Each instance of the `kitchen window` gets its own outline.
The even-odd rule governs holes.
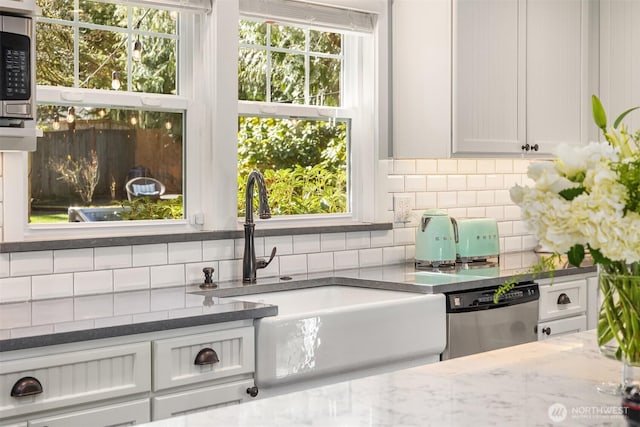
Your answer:
[[[244,195],[246,179],[252,170],[261,170],[267,183],[272,215],[336,214],[340,216],[351,216],[353,191],[352,145],[365,143],[357,131],[362,125],[371,126],[371,118],[363,114],[362,89],[364,70],[361,58],[369,53],[364,46],[372,36],[374,16],[369,14],[290,1],[274,0],[263,2],[243,0],[240,5],[238,64],[238,216],[244,216]]]

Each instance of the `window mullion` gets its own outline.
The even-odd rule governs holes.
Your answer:
[[[305,68],[304,77],[304,99],[305,105],[310,105],[310,90],[309,86],[310,76],[310,54],[309,56],[310,48],[310,32],[308,28],[304,30],[305,35],[305,39],[304,60],[304,70]]]
[[[271,38],[271,24],[266,24],[266,46],[265,52],[267,56],[266,67],[265,73],[266,83],[266,102],[271,102],[271,78],[272,62],[271,57],[272,59]]]
[[[74,0],[74,9],[73,13],[74,17],[73,25],[74,37],[74,87],[79,87],[80,82],[79,73],[79,47],[80,43],[79,26],[79,0]]]

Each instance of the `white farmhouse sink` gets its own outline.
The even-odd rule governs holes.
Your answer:
[[[278,305],[279,315],[272,317],[267,317],[256,320],[256,385],[264,388],[350,372],[358,370],[437,355],[445,348],[445,301],[443,295],[421,294],[344,286],[323,286],[311,288],[238,296],[233,299]]]

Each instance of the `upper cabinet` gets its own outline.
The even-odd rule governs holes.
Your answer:
[[[601,0],[601,72],[600,97],[607,112],[609,121],[613,121],[618,115],[629,108],[640,105],[640,59],[637,54],[640,50],[640,2],[636,0]],[[640,112],[636,111],[628,115],[624,120],[624,124],[631,130],[640,129]]]
[[[451,0],[393,0],[392,5],[392,97],[393,101],[392,134],[393,154],[395,158],[450,157],[451,135]]]
[[[550,153],[559,143],[583,144],[594,138],[597,130],[591,124],[590,95],[598,92],[598,3],[586,0],[455,0],[453,10],[453,35],[454,41],[453,76],[453,153],[525,154],[534,155]]]

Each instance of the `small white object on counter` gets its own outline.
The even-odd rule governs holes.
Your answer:
[[[626,425],[618,397],[598,393],[595,388],[600,382],[620,380],[621,364],[600,355],[596,344],[594,330],[464,357],[443,362],[354,380],[275,397],[150,423],[147,427],[192,427],[217,425],[232,426],[360,426],[525,426],[549,425],[576,426]]]

